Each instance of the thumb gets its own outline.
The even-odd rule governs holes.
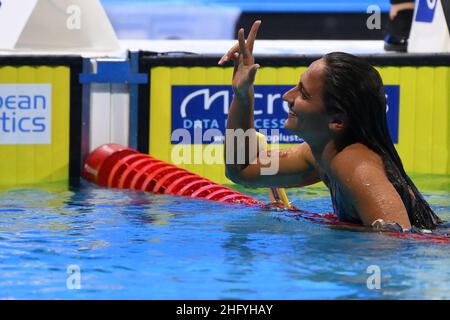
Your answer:
[[[257,70],[261,67],[260,66],[259,64],[255,64],[251,66],[249,72],[249,79],[252,83],[254,82]]]

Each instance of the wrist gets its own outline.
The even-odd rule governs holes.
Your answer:
[[[243,103],[248,103],[253,99],[254,93],[253,86],[247,90],[243,91],[234,90],[234,97],[238,102]]]

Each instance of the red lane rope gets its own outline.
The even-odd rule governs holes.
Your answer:
[[[153,161],[147,157],[142,158],[144,159],[138,160],[129,165],[128,167],[120,178],[118,184],[118,188],[123,188],[127,189],[130,188],[131,181],[138,172],[139,167],[141,167],[145,165],[147,165]]]
[[[136,189],[156,193],[161,193],[207,199],[214,201],[256,205],[264,205],[264,203],[229,188],[222,186],[202,177],[169,163],[154,158],[123,146],[115,144],[110,144],[99,147],[90,154],[85,162],[85,169],[82,174],[86,179],[104,186],[112,187]]]

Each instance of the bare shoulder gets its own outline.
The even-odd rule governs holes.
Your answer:
[[[363,144],[352,144],[337,154],[334,158],[331,164],[331,169],[335,178],[342,183],[343,186],[352,189],[360,191],[368,185],[372,189],[377,186],[381,188],[390,187],[391,183],[388,179],[381,156]]]
[[[379,174],[380,172],[385,173],[382,157],[366,146],[360,143],[356,143],[348,146],[338,153],[334,158],[331,164],[331,168],[338,176],[341,175],[352,176],[365,173],[370,175],[370,171]]]
[[[346,148],[336,155],[332,162],[332,173],[353,204],[361,219],[365,225],[371,225],[376,219],[382,219],[385,221],[393,221],[399,224],[406,229],[410,228],[410,223],[406,209],[398,193],[388,178],[381,157],[369,148],[361,144],[355,144]]]

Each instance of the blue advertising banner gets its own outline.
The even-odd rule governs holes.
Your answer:
[[[421,22],[430,23],[433,21],[436,7],[439,0],[419,0],[416,16],[416,21]]]
[[[179,129],[185,129],[193,138],[199,130],[203,132],[208,130],[214,133],[214,143],[223,143],[229,107],[233,96],[232,88],[228,85],[173,85],[172,90],[172,133]],[[275,141],[281,144],[288,144],[302,142],[303,140],[285,129],[284,125],[288,112],[288,104],[282,100],[283,94],[290,89],[292,85],[255,85],[255,98],[254,123],[256,131],[267,130],[268,143]],[[388,123],[394,143],[398,143],[399,97],[399,85],[394,86],[385,86],[388,103]],[[177,134],[172,140],[172,144],[184,143],[191,144],[211,144],[211,138],[192,141],[176,138],[181,135]],[[276,135],[271,135],[271,130],[278,130]]]
[[[400,85],[385,85],[384,88],[386,96],[387,102],[387,114],[386,112],[387,118],[388,126],[393,143],[396,144],[399,142],[399,115],[400,93]]]

